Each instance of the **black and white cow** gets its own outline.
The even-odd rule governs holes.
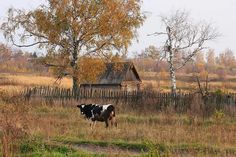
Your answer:
[[[111,104],[104,105],[92,104],[82,104],[77,106],[80,110],[81,114],[84,115],[85,118],[92,121],[94,125],[93,126],[95,125],[95,121],[105,122],[107,128],[109,125],[109,121],[110,121],[112,126],[113,124],[117,125],[116,121],[115,120],[115,107]]]

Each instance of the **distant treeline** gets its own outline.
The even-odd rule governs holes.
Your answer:
[[[36,60],[38,57],[36,53],[32,53],[26,52],[23,51],[18,49],[14,49],[5,45],[0,43],[0,72],[4,73],[40,73],[47,74],[49,69],[44,66],[37,63]]]
[[[224,79],[223,78],[226,74],[231,75],[236,75],[236,59],[233,51],[229,49],[224,50],[226,51],[220,52],[215,52],[215,50],[211,49],[207,50],[209,51],[204,52],[200,52],[194,57],[192,61],[188,63],[181,69],[176,72],[179,73],[183,73],[187,74],[196,73],[208,73],[217,74],[220,78]],[[135,64],[138,70],[142,72],[168,72],[168,65],[166,60],[161,58],[160,52],[158,48],[154,48],[154,46],[151,46],[143,50],[139,53],[136,53],[135,57],[132,60]],[[180,61],[183,56],[178,56],[178,57]]]
[[[236,59],[233,52],[229,49],[219,53],[216,53],[213,49],[209,49],[207,53],[200,52],[194,57],[193,61],[189,63],[176,73],[183,73],[187,74],[196,73],[211,73],[216,75],[223,80],[226,75],[236,75]],[[48,75],[50,72],[49,68],[43,65],[37,61],[44,57],[38,57],[38,54],[36,53],[23,52],[22,50],[12,48],[0,43],[0,72],[29,73],[27,72],[34,73],[39,73],[43,74]],[[162,59],[159,51],[157,48],[152,48],[155,46],[151,46],[143,50],[139,53],[134,54],[132,58],[126,58],[125,60],[133,61],[135,65],[139,72],[164,72],[168,73],[168,65],[166,60]],[[179,56],[180,59],[183,56]]]

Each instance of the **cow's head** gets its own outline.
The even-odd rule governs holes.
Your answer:
[[[80,109],[81,114],[84,115],[85,113],[84,109],[85,105],[86,104],[81,104],[76,106]]]

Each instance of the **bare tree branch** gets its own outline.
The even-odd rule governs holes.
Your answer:
[[[149,36],[154,36],[152,35],[157,36],[162,35],[166,35],[168,33],[162,32],[154,32],[156,33],[148,34],[146,35]]]
[[[47,41],[43,41],[32,43],[33,44],[22,45],[14,44],[16,43],[12,41],[13,45],[19,47],[29,47],[34,46],[40,44],[45,44],[49,42]]]
[[[202,47],[195,49],[192,53],[187,56],[188,57],[183,58],[183,61],[180,66],[179,64],[178,66],[176,65],[177,66],[173,69],[177,70],[181,69],[183,67],[191,60],[192,60],[193,57],[200,51],[204,49],[207,49],[207,47]]]
[[[172,91],[175,91],[176,86],[175,71],[185,66],[198,52],[207,48],[205,45],[207,42],[216,39],[220,35],[214,27],[210,24],[202,22],[198,23],[193,23],[189,17],[189,13],[185,11],[178,10],[169,16],[163,15],[161,16],[161,20],[166,27],[166,31],[158,33],[158,32],[149,35],[166,35],[167,39],[163,47],[163,49],[169,65],[170,78],[172,83]],[[187,57],[185,54],[187,51]],[[183,55],[184,57],[179,58]]]

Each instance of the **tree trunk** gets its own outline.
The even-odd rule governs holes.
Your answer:
[[[73,80],[73,89],[72,87],[73,92],[76,92],[78,88],[78,67],[77,63],[78,59],[78,46],[76,42],[76,40],[77,39],[73,38],[74,43],[72,57],[73,57],[71,62],[71,66],[73,70],[72,78]]]
[[[77,76],[72,76],[73,84],[73,89],[72,87],[73,92],[76,92],[78,88],[78,80]]]
[[[169,52],[169,61],[168,59],[169,66],[169,70],[171,82],[171,91],[174,96],[176,93],[176,77],[175,73],[174,60],[173,62],[174,56],[174,52],[176,51],[173,51],[172,46],[171,30],[169,26],[168,25],[166,29],[167,31],[168,39],[166,43],[167,44],[166,47],[167,52]]]
[[[172,94],[176,94],[176,78],[174,66],[173,60],[174,56],[173,52],[170,50],[169,54],[170,52],[169,61],[169,70],[171,82],[171,90]]]
[[[170,64],[170,69],[169,73],[170,71],[171,85],[171,90],[172,94],[176,94],[176,78],[175,71],[172,64],[171,66]]]

